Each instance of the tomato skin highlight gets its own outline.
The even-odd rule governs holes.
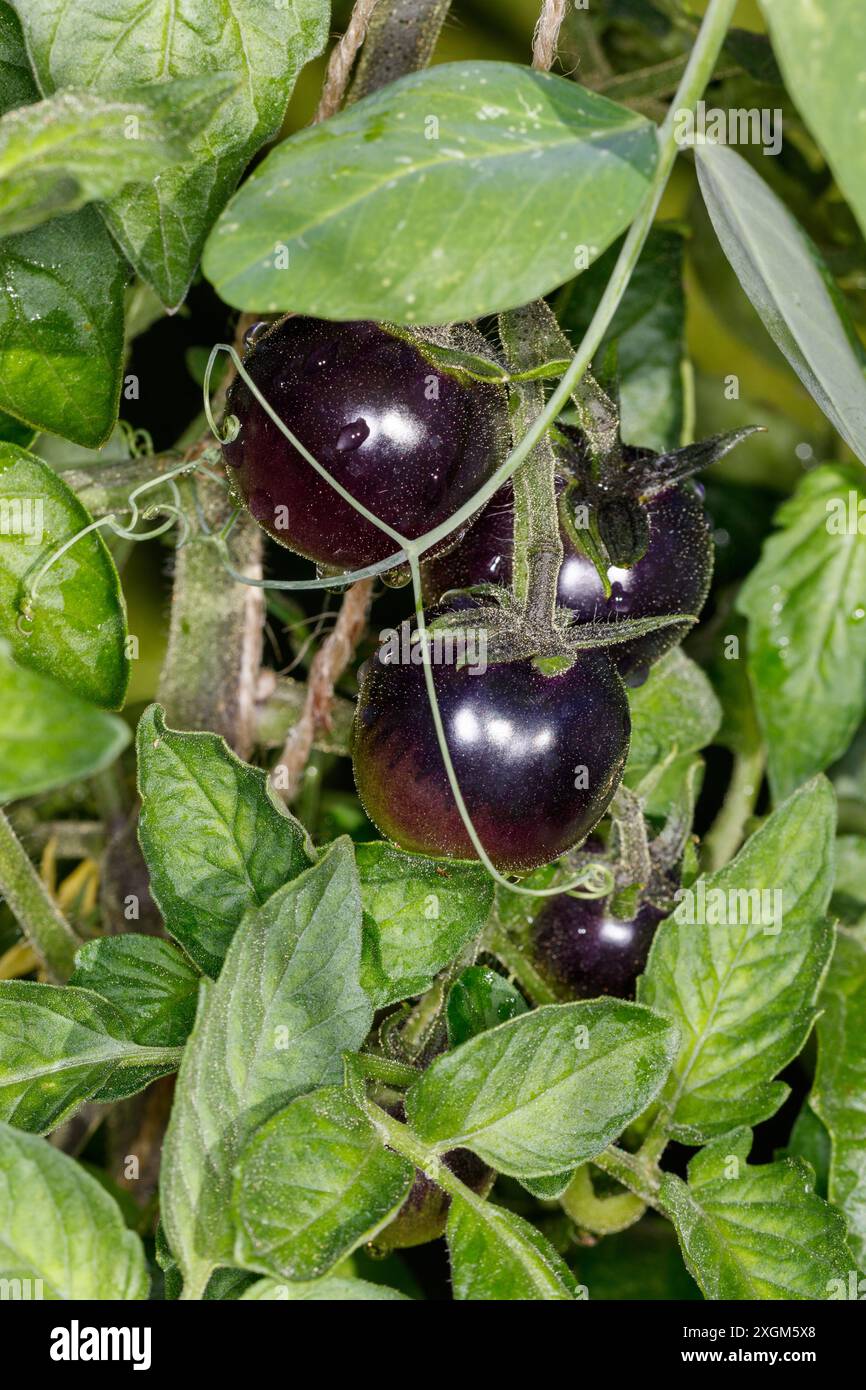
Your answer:
[[[402,534],[414,539],[448,519],[494,472],[508,448],[507,400],[501,386],[458,378],[433,365],[416,346],[369,322],[336,323],[306,318],[288,318],[255,335],[244,360],[246,370],[272,408],[309,451],[362,505]],[[227,409],[240,423],[239,435],[222,449],[233,493],[275,541],[322,565],[339,569],[359,567],[385,559],[400,547],[351,507],[288,441],[238,376],[228,392]],[[457,531],[445,544],[454,545],[462,532]]]
[[[650,531],[648,552],[630,568],[610,569],[611,597],[607,599],[594,566],[562,531],[564,555],[558,586],[558,602],[586,621],[615,621],[620,618],[654,617],[680,612],[698,616],[709,592],[713,565],[711,531],[696,491],[678,484],[651,497],[644,504]],[[511,584],[513,547],[513,493],[509,483],[497,493],[458,546],[448,554],[428,561],[423,567],[424,600],[435,605],[446,591],[486,583]],[[610,649],[611,658],[627,680],[654,662],[686,636],[690,628],[685,624],[668,627]]]
[[[633,919],[621,919],[611,912],[608,900],[577,899],[564,894],[545,903],[533,922],[533,955],[539,967],[573,999],[589,999],[607,995],[623,998],[634,998],[637,977],[643,972],[656,929],[667,913],[648,902],[641,903]]]
[[[583,651],[568,671],[548,678],[529,661],[498,663],[475,675],[468,666],[433,666],[433,674],[448,745],[465,805],[488,856],[501,872],[522,874],[553,860],[582,841],[607,809],[622,776],[628,751],[630,722],[627,694],[605,650]],[[411,852],[464,858],[477,857],[454,801],[436,737],[422,665],[384,663],[379,652],[363,672],[354,728],[353,755],[356,786],[367,815],[385,836]]]

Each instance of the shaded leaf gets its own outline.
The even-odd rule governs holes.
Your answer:
[[[718,238],[744,290],[762,318],[763,323],[807,389],[854,453],[866,464],[866,381],[863,351],[840,296],[815,246],[775,193],[738,153],[724,145],[698,144],[696,150],[699,184]]]
[[[57,215],[75,211],[89,202],[108,197],[131,183],[147,181],[183,157],[188,140],[206,125],[215,108],[234,84],[218,79],[195,79],[168,84],[162,83],[103,96],[91,92],[66,90],[49,99],[12,110],[0,120],[0,237],[23,232]]]
[[[87,990],[25,982],[0,982],[0,1118],[19,1128],[42,1133],[54,1128],[84,1101],[91,1098],[114,1100],[135,1093],[154,1079],[177,1068],[178,1055],[172,1048],[142,1047],[132,1041],[125,1016],[105,1000]]]
[[[683,361],[685,354],[685,300],[683,288],[683,236],[676,230],[657,226],[651,230],[623,298],[594,357],[600,363],[614,344],[623,442],[664,453],[681,445],[684,424]],[[588,270],[565,287],[557,304],[558,316],[575,341],[579,341],[589,324],[620,249],[615,244]]]
[[[497,972],[483,966],[470,966],[461,973],[449,991],[446,1008],[446,1018],[449,1046],[453,1048],[490,1028],[526,1012],[528,1006],[519,991]]]

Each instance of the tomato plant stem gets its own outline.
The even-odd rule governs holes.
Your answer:
[[[754,811],[763,778],[766,758],[764,748],[760,745],[748,752],[736,754],[731,779],[722,805],[703,842],[702,853],[703,868],[708,872],[714,872],[729,862],[739,848],[745,837],[747,822]]]
[[[657,1173],[638,1156],[612,1145],[593,1158],[592,1163],[634,1193],[647,1205],[661,1211],[658,1195],[659,1181]]]
[[[351,102],[357,101],[409,72],[421,69],[429,63],[450,8],[450,0],[378,0],[371,17],[349,98]]]
[[[514,475],[514,590],[529,625],[539,629],[539,636],[548,637],[554,633],[558,577],[563,557],[555,483],[555,460],[549,436],[544,436]],[[500,330],[510,369],[531,369],[544,354],[547,307],[536,303],[501,315]],[[523,434],[544,407],[544,390],[541,380],[512,384],[512,420],[519,435]]]
[[[81,943],[55,903],[16,836],[4,812],[0,809],[0,890],[31,945],[55,981],[64,982],[72,972],[75,953]]]

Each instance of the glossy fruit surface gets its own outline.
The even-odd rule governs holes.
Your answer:
[[[653,496],[644,504],[649,525],[649,543],[645,555],[629,568],[610,568],[611,597],[607,599],[593,563],[563,534],[564,557],[558,584],[558,601],[588,621],[612,621],[621,617],[638,618],[683,612],[697,616],[706,600],[712,574],[712,544],[710,530],[699,497],[691,486],[674,486]],[[509,484],[498,492],[459,545],[448,554],[427,562],[424,567],[425,603],[436,603],[447,590],[492,582],[507,585],[511,582],[513,546],[513,495]],[[678,624],[610,649],[611,658],[626,679],[652,663],[684,638],[689,628]]]
[[[543,676],[530,661],[500,663],[473,675],[471,666],[440,665],[432,668],[449,749],[462,794],[486,853],[502,872],[524,873],[555,858],[582,841],[604,813],[618,785],[627,755],[630,725],[626,692],[605,651],[584,651],[568,671],[552,677]],[[355,721],[353,755],[357,790],[368,815],[385,836],[409,851],[473,859],[475,853],[454,800],[440,754],[421,665],[386,664],[378,653],[364,672]]]
[[[245,359],[245,368],[269,404],[314,457],[363,505],[404,535],[415,538],[443,522],[470,497],[502,461],[506,445],[506,403],[501,387],[456,378],[431,364],[419,349],[369,322],[337,323],[289,317],[256,336]],[[386,558],[399,547],[342,499],[288,441],[239,377],[234,380],[227,399],[227,411],[240,421],[240,434],[223,449],[232,488],[262,527],[280,543],[321,564],[338,568],[359,567]]]
[[[608,899],[577,899],[564,894],[547,901],[535,919],[533,938],[535,958],[545,973],[566,989],[572,998],[585,999],[606,995],[633,999],[636,979],[643,972],[656,928],[666,913],[645,901],[632,919],[622,919],[611,912]]]

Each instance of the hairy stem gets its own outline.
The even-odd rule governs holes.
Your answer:
[[[211,730],[221,734],[241,757],[248,757],[253,745],[256,719],[255,693],[264,622],[264,601],[261,589],[237,584],[222,566],[219,551],[204,526],[216,533],[231,510],[224,488],[204,478],[197,486],[203,515],[186,544],[177,552],[167,653],[159,685],[159,699],[165,706],[169,725],[184,729]],[[227,542],[232,566],[247,577],[262,577],[262,531],[246,514],[237,521]],[[179,485],[190,520],[196,515],[193,484],[185,480]]]
[[[592,1163],[639,1197],[646,1205],[662,1211],[658,1196],[660,1180],[657,1171],[640,1157],[629,1153],[612,1145],[592,1159]]]
[[[759,746],[747,752],[736,754],[731,778],[723,804],[704,840],[702,850],[702,865],[707,872],[714,872],[727,864],[740,847],[745,837],[746,825],[754,811],[763,778],[766,758],[763,747]]]
[[[408,73],[421,69],[429,63],[450,7],[450,0],[379,0],[371,18],[349,98],[353,103]]]
[[[546,638],[555,630],[557,583],[563,557],[555,482],[555,457],[549,436],[545,434],[513,477],[515,510],[513,567],[515,595],[525,612],[527,623]],[[543,353],[548,311],[546,305],[534,303],[500,316],[500,331],[509,367],[515,371],[530,370]],[[525,432],[544,408],[544,391],[541,381],[513,384],[513,422],[518,436]]]
[[[73,971],[75,954],[81,943],[50,895],[16,836],[5,813],[0,808],[0,890],[33,949],[44,964],[47,972],[57,983],[65,982]]]

